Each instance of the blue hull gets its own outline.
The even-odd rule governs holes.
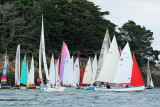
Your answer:
[[[90,86],[83,89],[87,90],[94,90],[96,88],[94,86]]]

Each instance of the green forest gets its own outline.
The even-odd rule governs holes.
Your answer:
[[[152,41],[154,40],[153,36],[153,32],[141,25],[137,25],[135,21],[129,20],[120,27],[105,18],[106,15],[110,15],[109,11],[102,12],[100,8],[93,3],[86,0],[1,0],[0,3],[0,53],[5,54],[6,50],[9,55],[9,60],[11,61],[15,59],[16,49],[18,44],[22,45],[21,46],[21,53],[22,57],[25,53],[29,56],[31,56],[34,54],[35,59],[38,60],[38,54],[40,41],[41,29],[42,13],[44,17],[44,27],[45,39],[46,53],[49,57],[53,53],[56,59],[60,56],[62,45],[63,40],[67,45],[72,56],[73,55],[87,58],[89,56],[94,56],[95,52],[98,56],[99,55],[104,37],[106,30],[108,29],[111,39],[115,35],[117,39],[119,47],[123,48],[128,41],[130,45],[132,51],[135,55],[140,66],[147,63],[148,58],[152,59],[151,65],[155,65],[155,61],[159,61],[158,56],[160,52],[158,50],[154,50],[151,46]],[[118,26],[119,31],[115,30]]]

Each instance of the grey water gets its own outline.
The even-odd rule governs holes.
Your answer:
[[[145,107],[143,106],[149,107],[156,106],[160,106],[160,89],[154,89],[146,90],[139,92],[115,92],[95,91],[89,91],[81,89],[67,89],[63,92],[45,92],[38,90],[0,90],[0,106],[6,107],[10,106],[11,107],[81,107],[79,106],[88,107],[113,107],[117,106],[124,107]]]

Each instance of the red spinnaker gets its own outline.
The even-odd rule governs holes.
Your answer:
[[[145,85],[140,71],[135,57],[134,55],[133,60],[133,66],[132,71],[131,82],[131,86],[141,86]]]

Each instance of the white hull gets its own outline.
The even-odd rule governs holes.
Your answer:
[[[145,89],[145,87],[143,86],[138,86],[140,87],[135,87],[121,88],[113,88],[109,89],[105,88],[97,88],[96,86],[94,90],[97,91],[109,91],[118,92],[122,92],[135,91],[141,91]]]
[[[54,92],[55,91],[60,92],[64,91],[64,87],[55,87],[53,88],[42,88],[42,91],[47,92]]]

